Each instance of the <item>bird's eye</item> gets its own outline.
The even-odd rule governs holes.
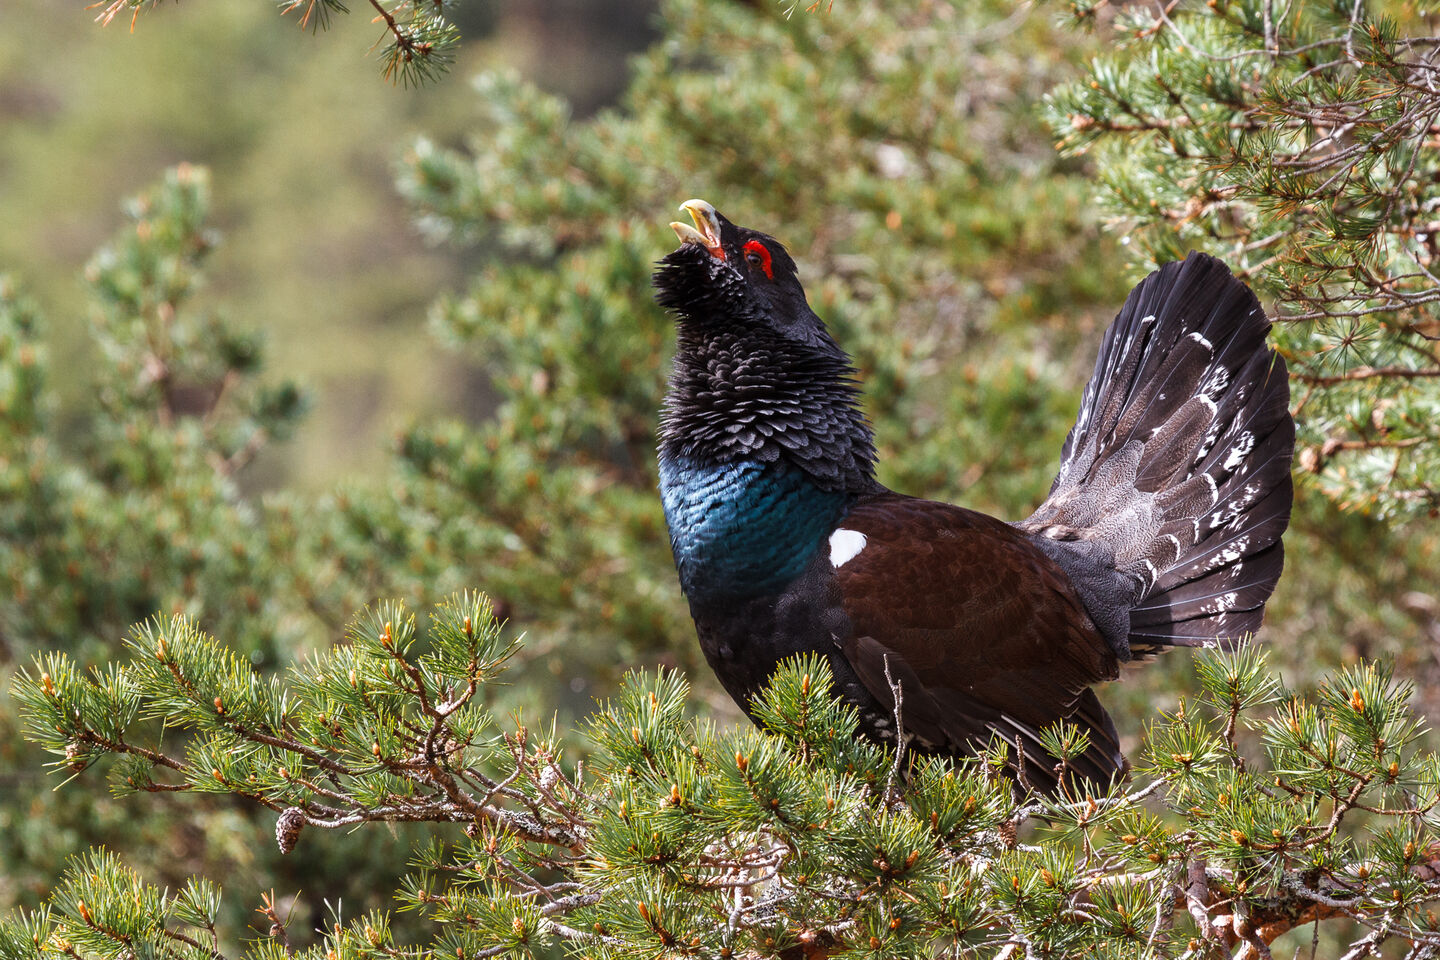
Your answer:
[[[746,243],[743,248],[746,261],[751,267],[760,267],[768,279],[773,279],[772,255],[766,246],[760,241],[753,240]]]

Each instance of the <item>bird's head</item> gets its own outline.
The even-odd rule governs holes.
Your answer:
[[[692,199],[680,205],[694,223],[674,222],[670,224],[681,241],[680,247],[662,259],[654,278],[658,303],[678,314],[683,324],[692,324],[703,330],[768,329],[784,338],[828,349],[834,347],[820,320],[810,308],[796,272],[796,264],[781,243],[769,235],[733,224],[704,200]]]
[[[660,428],[661,464],[685,462],[725,463],[741,459],[772,464],[781,460],[805,473],[822,490],[856,493],[878,489],[872,473],[875,454],[870,428],[861,410],[855,367],[808,304],[791,257],[780,243],[768,235],[734,225],[703,200],[689,200],[681,206],[694,223],[671,223],[682,244],[661,260],[654,279],[658,303],[676,313],[679,332],[675,362]]]

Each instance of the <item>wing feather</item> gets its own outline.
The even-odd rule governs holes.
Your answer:
[[[1104,783],[1123,765],[1114,729],[1089,687],[1118,676],[1118,660],[1089,617],[1065,574],[1021,533],[1001,521],[947,504],[888,495],[859,504],[840,525],[864,536],[864,546],[833,571],[853,633],[842,643],[843,652],[867,690],[888,710],[894,703],[884,670],[901,685],[903,727],[926,750],[974,752],[998,732],[1009,744],[1019,743],[1030,782],[1054,787],[1054,761],[1040,747],[1039,731],[1063,719],[1089,729],[1092,748],[1073,766],[1086,778]]]

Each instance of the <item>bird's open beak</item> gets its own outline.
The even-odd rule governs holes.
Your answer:
[[[720,238],[721,230],[715,209],[711,204],[699,199],[691,199],[680,205],[680,209],[688,213],[694,222],[694,226],[680,222],[671,222],[670,225],[682,243],[692,243],[703,247],[714,258],[725,262],[726,257]]]

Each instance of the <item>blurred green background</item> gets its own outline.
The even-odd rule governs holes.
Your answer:
[[[464,39],[455,67],[436,85],[419,90],[385,84],[368,49],[382,34],[365,11],[334,18],[330,30],[311,36],[269,2],[167,4],[140,17],[131,32],[127,15],[102,28],[83,0],[4,0],[0,36],[0,272],[9,272],[46,305],[55,356],[82,369],[92,359],[81,270],[95,248],[120,225],[120,201],[151,183],[165,167],[183,161],[210,166],[217,183],[213,225],[223,233],[224,249],[213,261],[206,297],[269,338],[271,371],[308,387],[314,407],[292,442],[270,450],[243,479],[249,489],[327,489],[339,478],[374,471],[397,429],[414,417],[446,411],[478,419],[494,404],[483,377],[420,333],[428,306],[438,292],[457,285],[475,254],[426,243],[394,186],[396,165],[412,138],[422,133],[439,143],[459,143],[476,118],[470,79],[481,69],[514,69],[568,98],[582,117],[615,100],[626,82],[626,57],[654,39],[656,10],[650,0],[498,2],[469,0],[456,13]],[[68,419],[83,418],[87,397],[80,380],[56,381]]]

